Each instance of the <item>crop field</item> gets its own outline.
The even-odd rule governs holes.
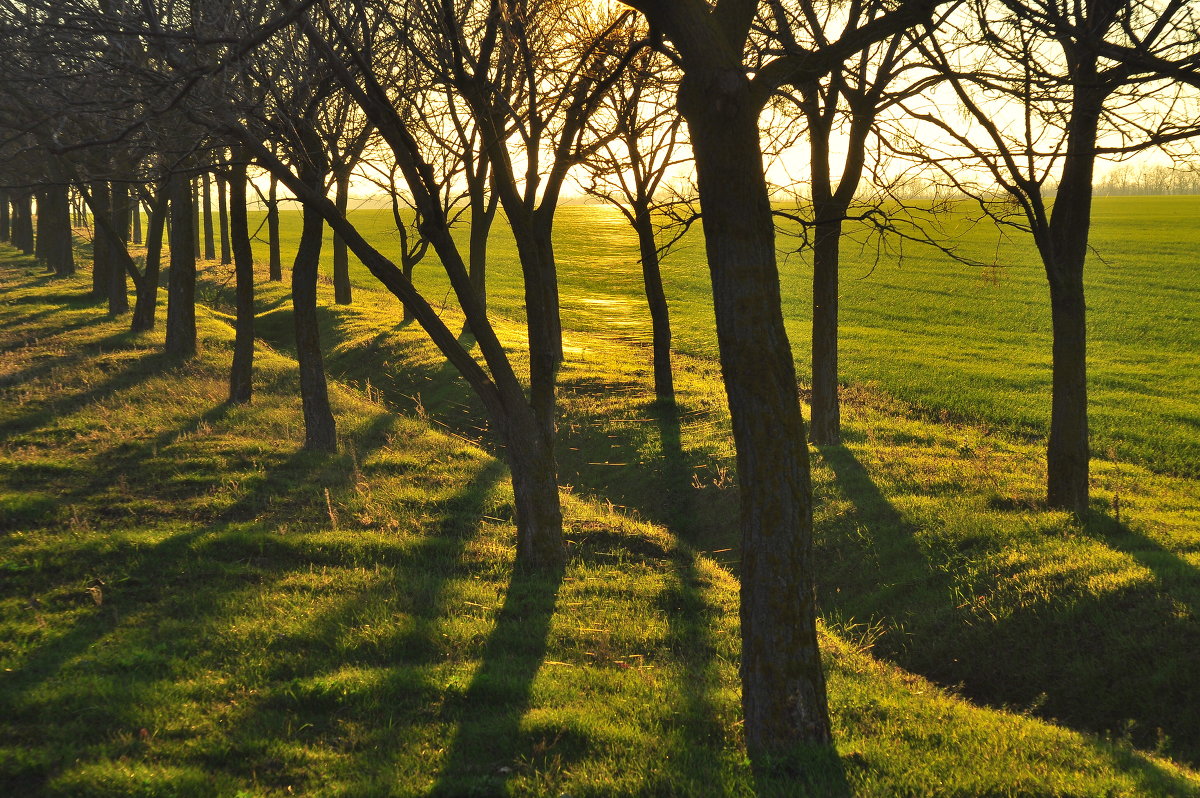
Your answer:
[[[931,415],[985,424],[1034,439],[1045,437],[1049,418],[1051,334],[1047,282],[1033,248],[1015,231],[1002,236],[992,224],[968,226],[953,218],[940,221],[942,228],[963,232],[954,244],[975,260],[997,264],[995,268],[968,267],[917,243],[880,254],[874,242],[843,245],[841,312],[841,378],[845,383],[872,386]],[[1088,271],[1090,409],[1094,452],[1101,458],[1139,463],[1159,473],[1200,476],[1200,197],[1097,198]],[[566,206],[559,211],[555,232],[566,343],[585,348],[596,335],[648,342],[649,330],[634,237],[617,211],[602,206]],[[700,236],[694,232],[662,264],[677,351],[716,360],[710,292]],[[806,380],[811,318],[811,264],[804,255],[780,252],[785,315],[801,381]],[[490,246],[489,301],[494,313],[513,319],[522,318],[523,298],[514,248],[501,222],[495,225]],[[359,210],[352,218],[384,252],[396,241],[389,211]],[[439,265],[431,254],[417,269],[414,280],[435,299],[454,301]],[[360,287],[378,288],[374,278],[352,259],[352,279]],[[284,238],[298,238],[299,213],[284,211]],[[780,247],[792,246],[796,239],[780,236]],[[265,261],[265,244],[255,254]],[[328,242],[322,253],[328,269]]]

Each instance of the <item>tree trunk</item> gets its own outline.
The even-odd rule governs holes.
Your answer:
[[[652,322],[653,367],[656,401],[665,404],[673,404],[675,399],[671,361],[671,331],[668,306],[663,286],[657,247],[651,215],[646,207],[640,207],[635,210],[633,224],[638,236],[644,286]]]
[[[226,187],[228,180],[224,175],[219,173],[215,176],[216,180],[218,197],[218,211],[221,264],[226,266],[232,262],[232,256],[229,223],[230,225],[228,200]]]
[[[201,197],[199,183],[199,178],[193,178],[191,184],[192,197],[191,206],[193,213],[192,228],[193,240],[192,244],[194,260],[199,261],[203,256],[202,241],[202,220]]]
[[[715,67],[690,70],[679,89],[679,107],[689,126],[694,149],[721,362],[735,440],[740,497],[741,560],[742,698],[747,746],[753,754],[783,753],[802,743],[826,744],[832,739],[818,645],[812,554],[812,499],[808,457],[793,360],[782,317],[773,225],[759,142],[758,109],[749,98],[749,85],[743,74]]]
[[[487,204],[481,201],[472,200],[472,208],[468,255],[469,269],[469,278],[485,311],[487,306],[486,271],[489,236],[497,205],[494,195],[490,195]]]
[[[142,232],[141,201],[135,196],[131,204],[132,228],[132,242],[136,245],[140,245],[144,244]]]
[[[1067,510],[1080,519],[1086,518],[1089,494],[1089,455],[1087,402],[1085,301],[1082,272],[1059,263],[1053,274],[1049,273],[1053,336],[1053,368],[1052,407],[1047,464],[1048,468],[1047,501],[1050,507]]]
[[[0,189],[0,243],[8,243],[11,238],[11,222],[9,194],[6,190]]]
[[[31,192],[26,191],[21,194],[15,204],[19,212],[18,236],[15,243],[25,255],[33,255],[35,248],[35,240],[33,219],[32,196]]]
[[[201,191],[201,212],[203,227],[203,259],[210,262],[216,258],[216,254],[213,219],[212,212],[211,181],[209,173],[203,171],[199,176]]]
[[[35,192],[36,210],[35,219],[36,229],[34,255],[35,260],[47,266],[47,271],[53,271],[48,262],[46,247],[48,230],[46,225],[49,217],[44,213],[45,197],[45,190]]]
[[[184,175],[173,175],[170,179],[170,209],[171,219],[170,242],[170,260],[165,350],[170,356],[190,357],[196,353],[195,291],[196,275],[193,192],[191,180]]]
[[[1089,235],[1097,131],[1106,89],[1095,87],[1095,56],[1090,62],[1079,65],[1068,132],[1067,152],[1046,240],[1040,246],[1050,288],[1053,337],[1053,378],[1051,420],[1047,454],[1047,504],[1053,508],[1068,510],[1081,521],[1087,518],[1089,495],[1089,445],[1086,364],[1086,308],[1083,279]]]
[[[46,256],[48,266],[59,278],[75,274],[72,232],[68,191],[66,185],[55,185],[47,189],[41,213],[45,215],[47,226]]]
[[[114,181],[111,185],[111,195],[110,216],[115,237],[111,235],[107,237],[113,255],[109,274],[108,297],[108,312],[113,316],[129,311],[128,292],[128,276],[122,262],[116,255],[118,248],[125,249],[128,240],[130,224],[130,196],[128,184]]]
[[[282,272],[281,249],[279,236],[280,230],[277,191],[278,181],[275,175],[271,175],[267,207],[267,223],[269,242],[269,281],[282,281]]]
[[[318,267],[323,234],[324,222],[318,210],[305,205],[303,212],[302,234],[292,272],[292,295],[297,355],[300,372],[300,383],[306,431],[304,449],[332,452],[336,450],[335,422],[330,406],[319,336],[319,327],[316,303]]]
[[[104,233],[101,225],[93,218],[92,232],[93,267],[91,296],[98,300],[108,296],[112,279],[112,272],[115,267],[111,251],[109,238]],[[111,199],[108,182],[103,181],[95,181],[91,189],[94,203],[93,216],[104,215],[111,220]]]
[[[235,265],[236,287],[236,319],[234,352],[230,378],[230,404],[245,403],[251,401],[254,346],[254,278],[253,261],[247,215],[247,162],[235,151],[231,165],[229,207],[230,235]]]
[[[561,506],[558,493],[556,464],[553,448],[553,439],[545,437],[539,423],[521,397],[520,402],[524,406],[509,414],[504,437],[506,457],[512,477],[517,530],[517,557],[519,561],[540,566],[561,563],[563,558]]]
[[[144,269],[144,280],[137,290],[131,324],[131,330],[135,332],[151,330],[154,326],[159,284],[164,227],[169,207],[169,184],[165,182],[159,185],[153,206],[149,208],[146,236],[146,251]]]
[[[816,445],[835,445],[841,442],[840,431],[840,405],[838,393],[839,272],[840,242],[844,209],[834,207],[822,208],[814,207],[815,235],[813,254],[813,281],[811,439]]]
[[[349,276],[348,255],[345,241],[335,233],[333,237],[333,278],[335,298],[335,302],[339,304],[352,304],[352,289]],[[348,194],[350,174],[348,170],[338,170],[335,174],[335,206],[338,212],[345,219],[348,209]]]

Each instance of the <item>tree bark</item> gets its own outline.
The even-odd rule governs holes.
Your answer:
[[[186,175],[173,175],[170,180],[170,210],[171,218],[170,241],[170,265],[168,283],[168,298],[165,351],[172,356],[191,357],[196,351],[195,293],[196,273],[193,192],[191,180]]]
[[[647,207],[641,206],[634,209],[633,224],[638,236],[644,286],[652,323],[653,368],[656,400],[664,404],[674,404],[675,398],[671,360],[671,330],[668,306],[662,281],[657,245],[655,238],[652,219]]]
[[[786,752],[799,743],[829,743],[831,732],[816,630],[816,607],[812,555],[812,499],[808,457],[792,353],[783,323],[772,219],[759,142],[758,105],[750,99],[749,84],[740,67],[730,70],[714,64],[689,69],[679,90],[679,108],[689,126],[694,149],[721,362],[733,427],[740,487],[742,660],[741,669],[746,740],[752,754]]]
[[[811,424],[810,436],[813,443],[819,445],[835,445],[841,442],[840,429],[840,404],[838,392],[839,275],[840,243],[844,208],[814,205],[815,233],[813,255],[812,375]]]
[[[111,251],[109,237],[104,234],[102,225],[93,218],[92,231],[93,266],[92,275],[92,298],[99,300],[108,296],[112,279],[112,271],[115,267]],[[111,219],[111,197],[108,183],[104,181],[94,181],[91,190],[94,204],[93,217],[98,216],[102,214]]]
[[[37,212],[35,216],[36,227],[34,257],[39,262],[47,266],[47,271],[52,271],[52,267],[49,266],[46,248],[48,230],[47,225],[48,218],[44,211],[46,193],[44,189],[35,192],[35,197]]]
[[[19,195],[16,206],[20,213],[18,230],[19,236],[16,242],[18,246],[25,255],[33,255],[35,248],[35,239],[33,219],[32,192],[24,191]]]
[[[277,192],[278,180],[273,173],[270,180],[267,208],[267,223],[269,243],[269,281],[282,281],[281,247],[279,238],[280,230]]]
[[[468,246],[469,278],[484,309],[487,305],[487,293],[486,278],[488,243],[495,205],[491,213],[472,213]]]
[[[209,172],[202,172],[199,176],[201,191],[201,212],[203,227],[203,259],[210,262],[216,258],[216,253],[213,218],[212,211],[211,180]]]
[[[109,274],[108,297],[108,312],[113,316],[129,311],[128,292],[128,274],[117,256],[117,248],[125,249],[128,241],[130,222],[130,194],[128,184],[121,182],[112,182],[110,195],[111,201],[110,207],[112,234],[107,236],[113,257]]]
[[[191,187],[192,194],[191,205],[193,213],[192,229],[193,239],[192,243],[194,260],[199,261],[203,256],[202,241],[202,221],[201,198],[199,183],[200,177],[192,178]]]
[[[227,265],[232,263],[229,210],[227,191],[228,178],[222,173],[215,174],[218,198],[218,212],[221,265]]]
[[[1083,277],[1089,237],[1097,130],[1105,93],[1094,86],[1095,57],[1079,67],[1068,133],[1067,153],[1046,239],[1039,244],[1050,288],[1053,337],[1053,362],[1051,422],[1047,453],[1047,502],[1050,507],[1069,511],[1082,521],[1087,517],[1089,497],[1089,443],[1086,366],[1086,308]]]
[[[553,437],[547,438],[541,425],[525,406],[514,413],[508,414],[504,438],[506,457],[512,477],[517,530],[517,556],[520,561],[535,564],[554,564],[562,561],[562,518],[558,492],[556,463],[553,447]],[[524,405],[524,396],[518,399]]]
[[[0,189],[0,243],[9,243],[11,236],[11,225],[10,200],[8,191]]]
[[[144,244],[142,232],[141,200],[134,196],[131,206],[132,228],[132,242],[136,245],[140,245]]]
[[[47,264],[56,276],[63,277],[75,274],[72,229],[67,185],[55,185],[48,188],[45,193],[42,211],[47,221],[47,237],[46,248]]]
[[[236,292],[236,314],[234,354],[230,377],[230,404],[245,403],[251,401],[254,346],[254,270],[247,214],[247,161],[235,152],[231,163],[229,185],[229,209],[230,235],[235,266]]]
[[[336,232],[333,237],[333,279],[335,299],[336,304],[352,304],[352,290],[349,274],[348,255],[346,243]],[[348,210],[348,195],[350,174],[349,170],[340,169],[334,174],[335,186],[335,206],[338,212],[345,218]]]
[[[304,449],[332,452],[336,450],[336,437],[335,422],[330,405],[321,349],[316,301],[318,268],[323,234],[324,222],[318,210],[304,205],[302,231],[291,279],[294,323],[302,400],[306,431]]]
[[[146,236],[146,252],[144,268],[144,279],[136,292],[131,329],[135,332],[150,330],[154,328],[159,284],[164,227],[170,203],[170,182],[164,182],[159,185],[153,206],[149,208]]]

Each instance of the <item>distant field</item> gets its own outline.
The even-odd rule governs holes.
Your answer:
[[[842,298],[842,373],[845,383],[873,383],[894,396],[925,411],[1034,436],[1044,436],[1048,425],[1050,381],[1050,323],[1044,274],[1031,248],[1020,238],[1005,241],[991,225],[979,225],[957,242],[965,253],[1000,266],[985,270],[964,266],[928,249],[908,244],[901,259],[892,254],[876,261],[874,248],[845,247]],[[1161,472],[1200,477],[1200,236],[1200,197],[1099,198],[1095,207],[1092,256],[1087,269],[1089,311],[1092,447],[1098,456],[1140,463]],[[649,329],[634,241],[616,211],[594,206],[569,206],[561,209],[555,231],[567,344],[585,347],[596,334],[648,340]],[[712,358],[715,348],[707,274],[700,236],[694,233],[664,264],[678,351]],[[802,253],[781,257],[786,316],[802,382],[808,375],[810,259]],[[489,289],[493,312],[518,319],[522,313],[522,293],[514,249],[501,222],[492,237]],[[395,246],[389,211],[363,210],[352,216],[384,251]],[[417,268],[416,279],[435,303],[454,301],[440,268],[432,256]],[[352,262],[353,280],[360,288],[379,286],[360,264]],[[283,212],[284,236],[295,240],[299,230],[299,213]],[[258,241],[256,255],[266,260],[265,244]],[[322,252],[328,269],[331,247]],[[781,248],[794,241],[781,236]]]

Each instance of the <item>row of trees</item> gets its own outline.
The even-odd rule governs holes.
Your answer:
[[[35,247],[29,227],[36,214],[42,239],[70,242],[68,185],[84,198],[95,221],[94,290],[119,314],[127,275],[135,287],[134,327],[153,325],[164,228],[169,228],[167,349],[183,356],[195,351],[196,205],[193,176],[218,167],[228,194],[228,231],[238,293],[231,401],[251,398],[255,280],[246,214],[249,169],[266,171],[272,278],[280,278],[277,184],[300,202],[304,225],[290,280],[308,448],[336,448],[316,315],[317,268],[324,224],[334,229],[334,299],[351,302],[348,250],[395,296],[481,399],[512,473],[520,564],[556,568],[564,557],[555,458],[556,386],[563,353],[553,230],[556,210],[572,175],[594,195],[618,205],[637,233],[653,330],[656,391],[664,407],[671,405],[670,324],[658,263],[664,185],[690,160],[711,277],[720,358],[734,432],[741,499],[743,701],[747,742],[755,755],[831,739],[815,625],[810,468],[795,369],[781,311],[773,204],[763,159],[769,119],[808,134],[808,202],[786,213],[803,224],[814,253],[812,440],[838,443],[837,312],[839,246],[846,223],[859,217],[896,234],[922,237],[886,218],[887,204],[861,201],[866,177],[883,189],[896,185],[898,162],[919,165],[924,180],[939,179],[998,222],[1030,233],[1048,275],[1054,324],[1054,391],[1049,453],[1048,503],[1084,517],[1089,504],[1083,271],[1096,159],[1184,141],[1196,132],[1197,20],[1187,1],[950,0],[627,0],[625,6],[580,0],[258,0],[237,5],[203,0],[0,0],[0,31],[13,53],[0,67],[0,172],[6,193],[0,231],[20,247]],[[487,235],[499,218],[515,242],[524,283],[529,374],[519,376],[486,311]],[[358,169],[391,197],[399,247],[370,242],[347,213],[350,180]],[[452,331],[412,279],[414,266],[431,251],[445,270],[474,344]],[[129,254],[129,214],[139,201],[149,209],[144,257]],[[471,226],[465,244],[452,234],[460,222]]]

